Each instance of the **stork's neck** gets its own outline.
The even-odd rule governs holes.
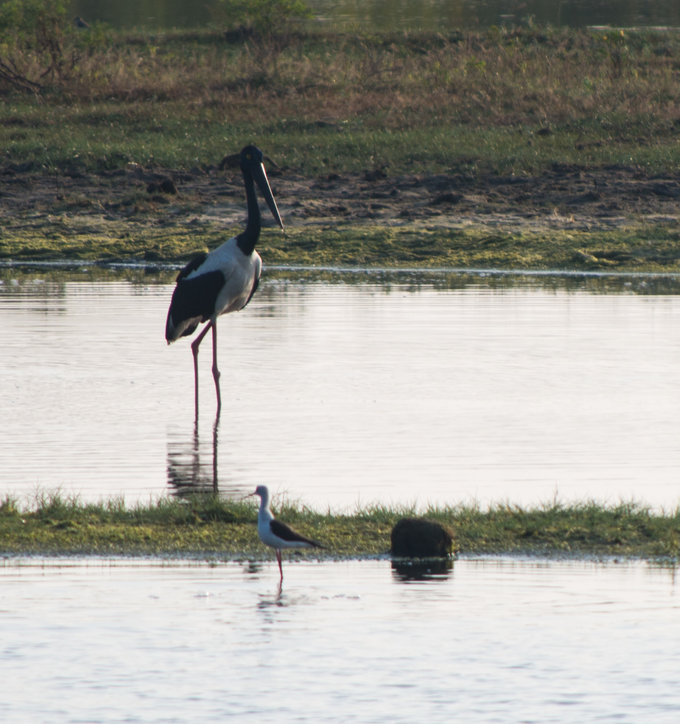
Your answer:
[[[237,235],[237,244],[241,251],[247,256],[252,254],[259,237],[261,226],[261,216],[254,185],[254,181],[250,170],[244,168],[243,173],[247,204],[247,224],[245,230]]]

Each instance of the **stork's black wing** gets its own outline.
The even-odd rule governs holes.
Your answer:
[[[178,275],[178,282],[173,294],[166,323],[166,340],[171,341],[181,336],[187,336],[194,332],[199,323],[205,322],[214,314],[217,297],[225,282],[225,277],[221,271],[216,270],[187,279],[186,275],[193,271],[195,267],[187,271],[189,265]]]
[[[207,258],[207,252],[200,252],[193,257],[178,274],[175,281],[178,282],[188,276],[192,272],[200,267]]]

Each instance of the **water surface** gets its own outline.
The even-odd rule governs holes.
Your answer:
[[[87,501],[121,495],[131,502],[217,486],[222,493],[241,495],[261,483],[317,508],[345,509],[374,502],[417,505],[507,501],[522,504],[591,499],[612,503],[632,499],[673,509],[678,503],[680,471],[680,299],[673,279],[620,278],[609,288],[603,279],[521,278],[457,274],[328,274],[324,277],[269,272],[247,310],[220,319],[218,346],[222,372],[223,414],[216,430],[209,337],[201,349],[201,418],[194,426],[192,357],[186,339],[167,348],[162,334],[172,286],[141,275],[131,281],[111,273],[105,278],[4,272],[0,287],[0,318],[5,339],[0,350],[0,395],[5,422],[0,438],[0,492],[30,499],[37,489],[75,492]]]
[[[560,722],[676,723],[680,706],[677,673],[680,668],[680,602],[674,570],[647,565],[511,559],[469,559],[456,561],[448,571],[419,578],[393,569],[388,561],[286,564],[283,592],[278,594],[276,564],[237,564],[83,559],[60,564],[38,560],[11,561],[0,567],[0,719],[9,722],[319,722]]]

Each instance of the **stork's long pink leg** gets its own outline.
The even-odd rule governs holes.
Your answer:
[[[194,370],[195,390],[195,419],[198,420],[199,410],[199,397],[198,374],[198,353],[200,344],[211,327],[214,328],[214,324],[211,320],[191,344],[191,346],[193,357]]]
[[[212,371],[215,384],[217,400],[217,407],[216,418],[219,418],[221,410],[221,394],[219,382],[220,374],[217,364],[217,343],[216,324],[212,323],[212,328],[213,332],[212,336],[213,350],[213,362]]]

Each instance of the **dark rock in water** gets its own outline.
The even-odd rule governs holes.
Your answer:
[[[439,523],[423,518],[402,518],[394,526],[391,533],[391,555],[402,557],[416,557],[420,558],[433,557],[446,557],[451,554],[453,539],[452,531]]]

